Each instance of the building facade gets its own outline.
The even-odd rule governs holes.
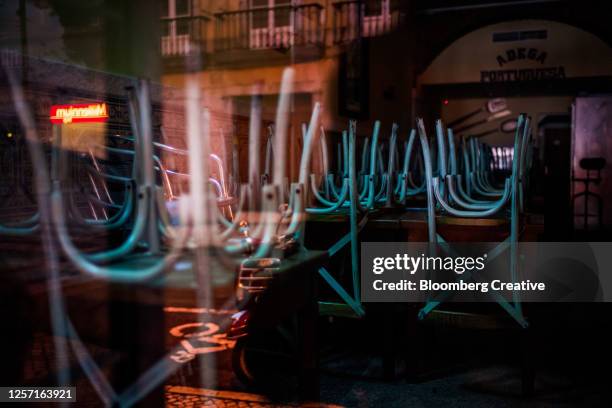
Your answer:
[[[162,31],[160,46],[163,63],[162,84],[176,88],[183,88],[187,76],[196,77],[203,91],[204,103],[215,113],[222,112],[230,116],[216,115],[218,122],[213,125],[213,150],[224,150],[237,146],[241,163],[246,161],[248,120],[251,96],[261,96],[263,122],[273,122],[283,69],[291,65],[295,71],[288,155],[291,166],[289,171],[292,178],[296,176],[300,149],[299,133],[302,123],[308,122],[313,105],[319,101],[323,111],[321,123],[331,137],[346,127],[349,118],[361,119],[360,132],[366,134],[381,107],[370,107],[370,85],[383,90],[378,84],[371,84],[370,58],[366,58],[376,38],[391,35],[399,29],[404,18],[404,12],[396,0],[348,1],[242,0],[223,1],[205,0],[164,0],[162,6]],[[226,136],[225,140],[219,137],[219,131]]]

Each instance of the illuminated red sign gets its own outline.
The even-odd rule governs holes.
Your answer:
[[[52,105],[50,112],[50,119],[52,123],[57,124],[88,123],[105,122],[108,118],[108,111],[106,103],[91,103],[89,104]]]

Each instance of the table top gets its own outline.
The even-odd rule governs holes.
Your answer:
[[[154,294],[161,290],[175,294],[173,297],[182,298],[188,303],[197,296],[198,278],[194,270],[194,254],[186,254],[177,260],[170,270],[158,278],[150,281],[139,283],[112,283],[102,279],[96,279],[83,275],[78,275],[63,280],[62,285],[65,296],[81,296],[120,299],[138,298],[138,302],[151,303],[158,303],[160,299]],[[234,289],[239,263],[231,258],[223,258],[215,256],[214,251],[205,255],[204,261],[209,266],[206,270],[208,280],[213,291],[228,292]],[[310,250],[295,253],[282,260],[279,268],[274,274],[291,279],[288,275],[311,269],[315,266],[323,263],[327,258],[327,251]],[[121,265],[136,268],[145,267],[159,260],[161,256],[156,256],[142,254],[132,256],[123,260]]]
[[[404,208],[400,209],[394,208],[380,208],[368,213],[368,224],[373,227],[382,228],[404,228],[413,227],[418,224],[427,224],[427,212],[425,208]],[[508,224],[509,219],[502,215],[498,215],[490,217],[478,218],[458,217],[436,214],[436,220],[437,224],[471,226],[503,226]],[[348,212],[343,211],[329,214],[309,214],[306,222],[343,223],[348,221]]]

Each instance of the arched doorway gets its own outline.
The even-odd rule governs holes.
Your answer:
[[[516,20],[490,25],[471,32],[458,39],[439,54],[417,80],[422,111],[429,112],[449,123],[471,112],[480,112],[458,126],[459,133],[479,136],[492,145],[511,146],[513,134],[504,132],[501,123],[523,111],[532,117],[537,156],[542,164],[540,170],[546,179],[542,186],[546,202],[554,202],[559,212],[548,216],[568,219],[572,195],[581,191],[582,186],[571,182],[572,173],[579,178],[584,171],[579,167],[580,158],[597,156],[612,157],[612,149],[599,142],[608,135],[593,131],[583,131],[585,126],[580,125],[584,110],[580,106],[592,102],[595,96],[612,105],[612,49],[597,36],[571,25],[548,20]],[[486,103],[495,98],[503,98],[506,103],[503,112],[496,115],[487,112]],[[612,226],[612,200],[607,200],[604,216],[604,223]],[[606,177],[599,190],[612,192],[612,177]],[[602,110],[600,121],[607,120],[608,110]],[[583,122],[590,124],[598,122],[591,116]],[[612,175],[611,158],[605,171]]]

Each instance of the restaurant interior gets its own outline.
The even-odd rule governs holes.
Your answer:
[[[0,402],[126,407],[259,406],[266,407],[538,407],[611,406],[612,334],[612,129],[612,31],[605,2],[560,0],[107,0],[0,0],[0,296],[1,348],[7,352],[0,360]]]

